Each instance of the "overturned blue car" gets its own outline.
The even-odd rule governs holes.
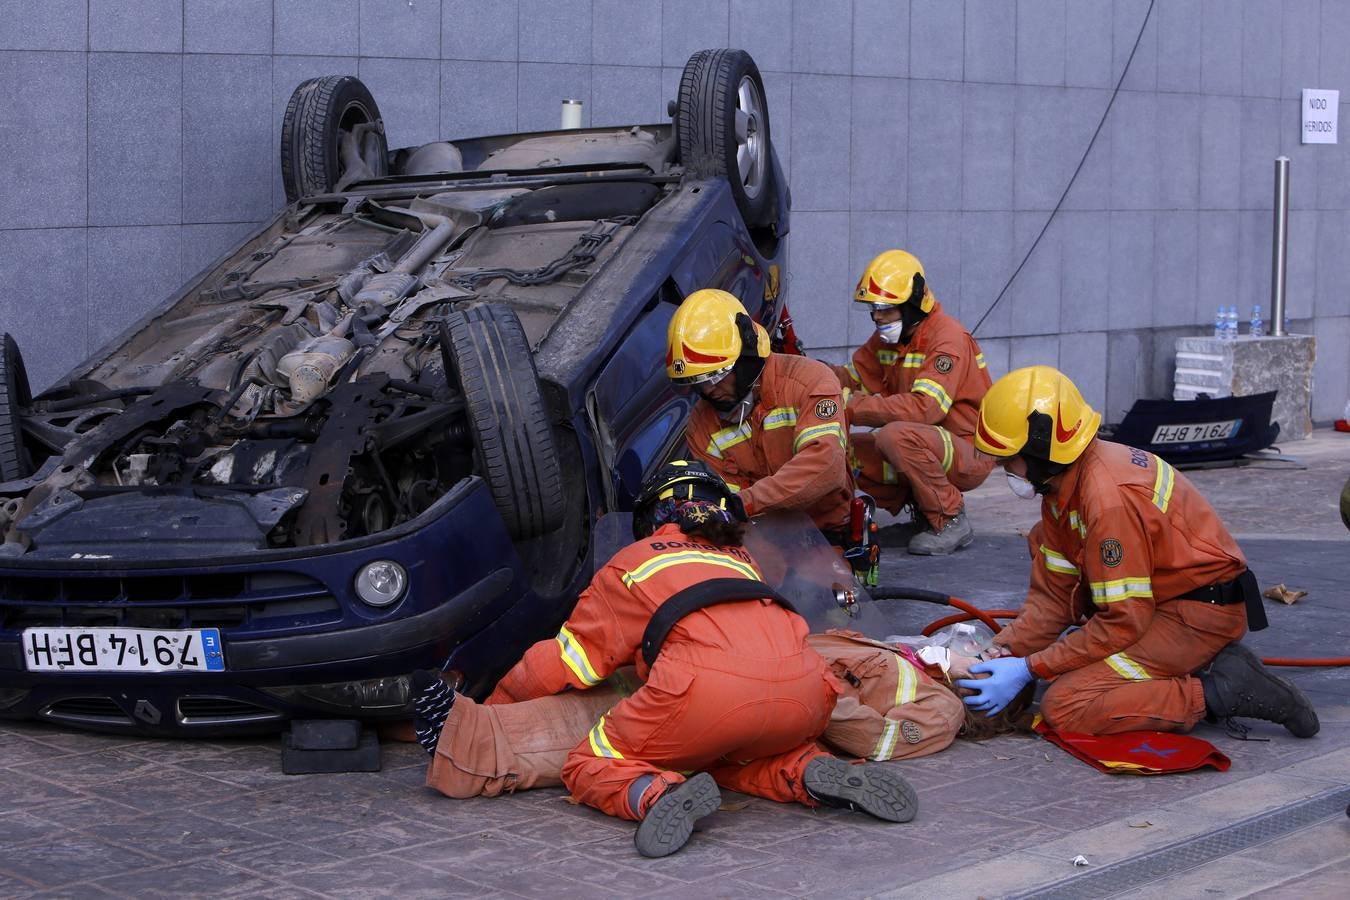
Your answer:
[[[18,347],[4,335],[0,375],[0,715],[105,731],[207,736],[278,730],[292,717],[398,718],[407,700],[406,672],[447,664],[470,693],[484,693],[529,643],[556,631],[592,571],[591,531],[600,514],[629,506],[642,480],[680,448],[690,399],[673,393],[664,374],[666,326],[683,295],[706,286],[733,291],[772,333],[790,332],[782,289],[789,205],[787,186],[772,147],[763,83],[747,53],[700,51],[686,65],[670,123],[485,137],[388,150],[376,100],[350,75],[312,79],[297,87],[282,122],[281,160],[289,204],[269,223],[45,392],[31,397]]]

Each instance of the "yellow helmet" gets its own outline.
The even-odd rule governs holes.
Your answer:
[[[981,402],[975,436],[975,446],[980,452],[997,457],[1023,456],[1059,464],[1069,464],[1076,460],[1095,436],[1102,417],[1086,403],[1078,389],[1067,376],[1050,366],[1038,365],[1018,369],[997,380],[985,394]]]
[[[696,385],[717,380],[730,372],[752,338],[753,346],[747,354],[766,360],[770,353],[770,340],[766,329],[752,321],[740,301],[731,293],[715,289],[702,289],[687,296],[673,316],[668,331],[667,374],[673,382],[683,385]]]
[[[927,291],[923,267],[918,259],[906,251],[895,249],[884,252],[874,258],[865,269],[855,289],[854,298],[855,302],[896,306],[907,304],[917,293],[919,310],[925,314],[932,310],[934,302],[932,294]]]

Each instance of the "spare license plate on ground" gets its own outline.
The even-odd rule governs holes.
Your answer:
[[[1151,443],[1156,444],[1172,444],[1202,441],[1224,440],[1234,435],[1241,420],[1229,420],[1217,422],[1168,425],[1159,426],[1155,431]]]
[[[189,671],[224,671],[224,661],[219,630],[215,628],[181,630],[87,627],[34,627],[22,631],[25,664],[28,671],[93,672],[130,672],[143,673]]]

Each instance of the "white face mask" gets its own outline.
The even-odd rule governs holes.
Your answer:
[[[877,333],[883,343],[890,344],[897,344],[901,338],[904,326],[902,320],[882,325],[878,325],[876,328]]]
[[[1034,485],[1028,480],[1011,472],[1005,472],[1010,490],[1018,497],[1024,499],[1034,499],[1037,495]]]

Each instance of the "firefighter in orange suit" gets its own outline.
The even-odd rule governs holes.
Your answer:
[[[853,487],[848,465],[839,385],[827,365],[802,356],[771,353],[768,333],[750,318],[740,301],[725,291],[708,289],[694,292],[685,299],[673,317],[668,330],[667,374],[676,385],[691,387],[700,395],[688,423],[686,437],[691,453],[714,470],[738,494],[749,517],[775,510],[805,511],[832,542],[840,544],[849,521]]]
[[[608,711],[639,686],[629,669],[625,667],[594,688],[509,703],[480,704],[456,694],[436,740],[426,748],[433,754],[426,778],[427,785],[452,798],[491,797],[507,792],[562,785],[561,774],[569,752]],[[821,654],[840,683],[841,692],[821,740],[831,748],[849,756],[874,760],[912,759],[941,751],[955,739],[965,722],[966,709],[954,691],[928,674],[928,668],[907,647],[872,641],[855,632],[833,631],[807,635],[807,645]],[[964,677],[974,660],[952,658],[951,674]]]
[[[926,528],[912,538],[908,552],[921,555],[946,555],[970,543],[974,535],[964,512],[962,493],[981,485],[992,467],[990,459],[977,457],[971,442],[979,403],[991,382],[979,346],[958,320],[946,314],[928,287],[920,260],[902,250],[888,250],[870,261],[855,289],[854,300],[866,305],[877,329],[847,365],[834,368],[847,394],[847,412],[851,425],[878,429],[850,435],[859,487],[874,497],[879,505],[893,513],[912,500]]]
[[[1040,709],[1047,724],[1056,730],[1096,734],[1138,730],[1187,731],[1200,720],[1248,716],[1280,723],[1298,737],[1311,737],[1319,728],[1315,710],[1298,688],[1272,675],[1239,640],[1249,627],[1265,627],[1262,601],[1243,554],[1205,499],[1180,472],[1153,454],[1097,438],[1100,418],[1065,375],[1046,365],[1015,370],[994,384],[981,403],[974,442],[979,451],[999,460],[1018,496],[1042,496],[1041,519],[1029,536],[1033,570],[1023,612],[995,637],[995,657],[971,667],[972,674],[987,676],[957,683],[981,692],[965,699],[973,708],[994,712],[1034,677],[1049,680]]]
[[[576,799],[618,817],[640,821],[634,840],[643,856],[663,856],[678,850],[688,839],[695,820],[719,808],[718,785],[774,800],[851,805],[890,821],[907,821],[915,812],[914,792],[896,773],[874,766],[851,767],[814,743],[827,724],[839,687],[820,656],[806,646],[806,621],[779,602],[740,540],[745,517],[736,497],[716,475],[697,462],[678,461],[665,466],[641,491],[634,514],[635,541],[600,568],[556,637],[536,643],[503,678],[487,702],[512,702],[595,686],[622,665],[634,664],[642,686],[603,715],[569,754],[561,778]],[[687,780],[682,771],[700,772]]]

